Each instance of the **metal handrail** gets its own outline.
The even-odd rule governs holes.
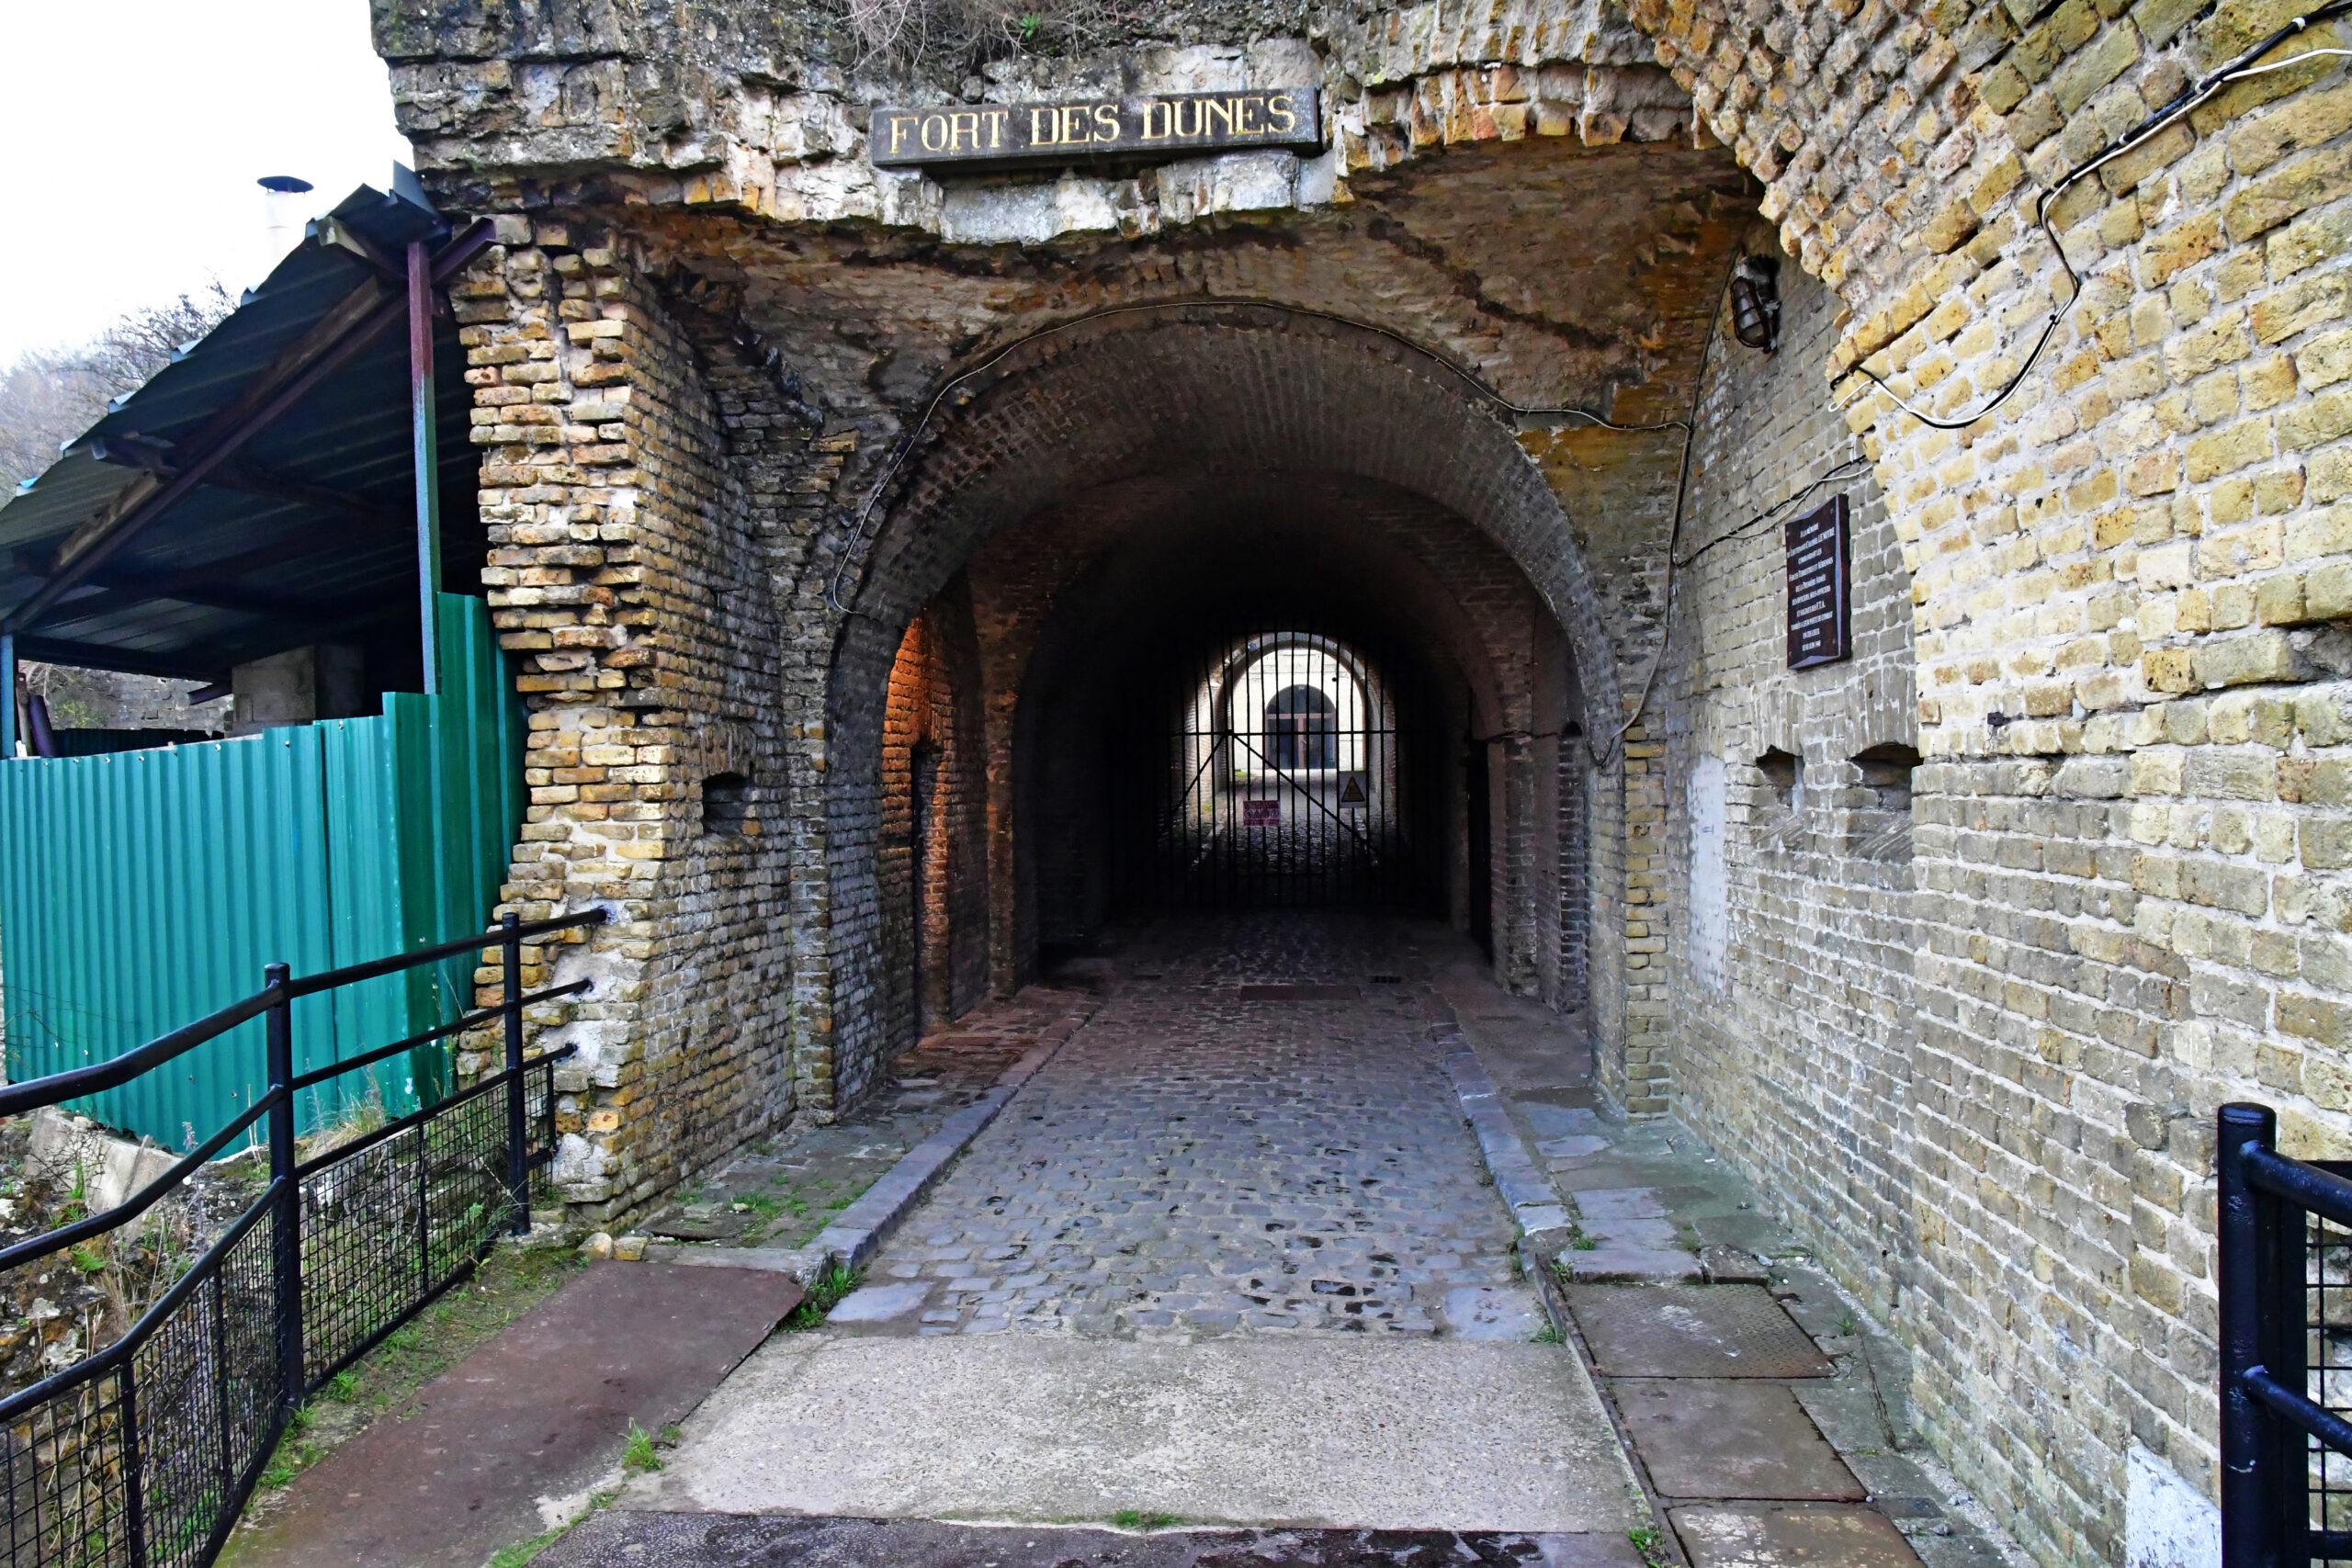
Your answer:
[[[520,1066],[503,1069],[438,1102],[394,1120],[347,1144],[340,1145],[296,1166],[296,1177],[307,1177],[326,1167],[346,1160],[424,1122],[509,1083],[521,1074],[543,1065],[567,1059],[577,1054],[577,1045],[567,1044],[560,1049],[526,1058]]]
[[[209,1141],[176,1162],[167,1172],[116,1206],[0,1250],[0,1271],[37,1259],[128,1223],[182,1185],[187,1179],[291,1091],[272,1088],[239,1116],[217,1132]]]
[[[282,964],[266,965],[262,990],[111,1062],[17,1086],[6,1103],[35,1108],[126,1081],[256,1016],[264,1018],[267,1089],[253,1104],[123,1203],[0,1250],[0,1269],[31,1262],[135,1220],[260,1121],[267,1121],[268,1186],[113,1344],[0,1403],[0,1421],[43,1432],[61,1421],[96,1422],[85,1440],[119,1446],[118,1493],[94,1523],[72,1525],[53,1542],[35,1512],[29,1544],[14,1533],[25,1516],[8,1515],[13,1562],[82,1562],[94,1529],[111,1543],[119,1527],[132,1563],[149,1561],[150,1529],[203,1529],[199,1563],[212,1562],[300,1401],[469,1275],[503,1231],[529,1231],[531,1171],[555,1156],[557,1064],[576,1053],[572,1044],[525,1056],[524,1010],[591,989],[587,980],[526,993],[522,984],[525,938],[604,923],[605,910],[524,923],[508,912],[492,933],[503,976],[500,1000],[444,1025],[299,1076],[293,1072],[295,999],[479,950],[486,938],[475,935],[295,980]],[[503,1021],[503,1066],[464,1089],[307,1160],[299,1158],[294,1111],[297,1091],[495,1020]],[[216,1489],[192,1517],[171,1489],[150,1493],[149,1469],[166,1421],[215,1424],[220,1454],[243,1453],[235,1464],[221,1457]],[[416,1175],[391,1189],[414,1213],[390,1222],[367,1204],[348,1213],[326,1171],[404,1138]],[[392,1274],[350,1275],[330,1260],[354,1236],[397,1235],[409,1257]],[[201,1375],[189,1387],[157,1373],[139,1354],[156,1335],[194,1336]],[[437,1139],[426,1124],[504,1092],[503,1140],[479,1111],[463,1111]],[[267,1220],[266,1262],[232,1256]],[[532,1074],[543,1075],[537,1112],[526,1109]],[[37,1435],[24,1462],[42,1467]],[[13,1507],[20,1483],[11,1469],[6,1486]],[[456,1208],[435,1211],[453,1185]],[[382,1184],[365,1180],[354,1190],[371,1194]]]
[[[338,968],[288,981],[288,995],[297,998],[481,949],[495,942],[533,937],[606,922],[610,915],[604,908],[594,908],[572,915],[560,916],[526,922],[521,921],[483,933],[453,939],[401,954]]]
[[[266,990],[242,999],[108,1061],[0,1088],[0,1117],[14,1115],[77,1099],[121,1085],[266,1012],[273,999]]]
[[[2320,1214],[2341,1224],[2352,1227],[2352,1181],[2292,1157],[2280,1155],[2262,1145],[2248,1145],[2239,1154],[2242,1172],[2250,1183],[2304,1210]]]
[[[477,1027],[504,1014],[508,1006],[503,1002],[465,1014],[457,1020],[355,1057],[344,1059],[294,1078],[289,1088],[297,1091],[401,1054]],[[518,1005],[526,1008],[545,1001],[588,992],[594,981],[584,979],[521,997]]]
[[[2352,1421],[2312,1400],[2299,1384],[2307,1376],[2309,1321],[2306,1214],[2352,1228],[2352,1179],[2276,1152],[2277,1113],[2256,1103],[2222,1105],[2217,1117],[2219,1388],[2222,1568],[2304,1568],[2312,1558],[2344,1555],[2352,1549],[2352,1533],[2312,1526],[2310,1515],[2310,1439],[2330,1452],[2352,1458]]]
[[[108,1061],[0,1088],[0,1117],[20,1114],[119,1087],[266,1012],[280,997],[277,989],[266,987]],[[504,940],[504,931],[440,942],[405,953],[290,980],[284,987],[284,997],[301,998],[479,950],[489,937]],[[599,908],[517,925],[513,929],[522,938],[605,923],[610,917]]]

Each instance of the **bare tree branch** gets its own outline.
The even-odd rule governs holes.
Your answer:
[[[216,281],[204,289],[164,304],[130,312],[75,349],[28,353],[0,374],[0,501],[22,480],[38,474],[56,459],[61,444],[79,435],[106,413],[109,400],[133,391],[164,366],[180,346],[204,335],[235,309],[236,300]]]

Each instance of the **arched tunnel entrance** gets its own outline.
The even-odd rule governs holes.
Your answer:
[[[1595,818],[1619,808],[1586,739],[1617,706],[1610,604],[1573,550],[1559,502],[1487,402],[1458,376],[1387,336],[1253,306],[1107,325],[1016,351],[922,448],[875,537],[832,671],[829,866],[835,880],[834,995],[873,998],[834,1021],[844,1098],[894,1049],[989,993],[1007,995],[1127,915],[1169,908],[1350,908],[1436,916],[1480,942],[1507,987],[1576,1012],[1595,991],[1589,966],[1612,959],[1593,913]]]

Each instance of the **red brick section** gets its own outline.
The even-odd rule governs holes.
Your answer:
[[[987,867],[988,784],[978,651],[969,592],[958,581],[909,626],[890,675],[884,722],[880,880],[884,964],[889,976],[883,1025],[889,1038],[910,1042],[925,1029],[959,1017],[989,994],[989,898]]]

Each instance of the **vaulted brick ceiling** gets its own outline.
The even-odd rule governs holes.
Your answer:
[[[1474,368],[1517,403],[1570,404],[1635,422],[1686,413],[1705,324],[1721,295],[1733,248],[1753,211],[1754,189],[1725,152],[1661,144],[1586,145],[1548,138],[1434,155],[1356,182],[1356,201],[1337,208],[1233,216],[1140,239],[1073,238],[1041,246],[954,246],[924,234],[862,226],[786,226],[709,210],[621,209],[605,214],[647,241],[681,287],[736,293],[746,318],[797,367],[831,412],[854,419],[901,412],[952,368],[1046,325],[1136,301],[1192,298],[1270,300],[1380,326]]]

